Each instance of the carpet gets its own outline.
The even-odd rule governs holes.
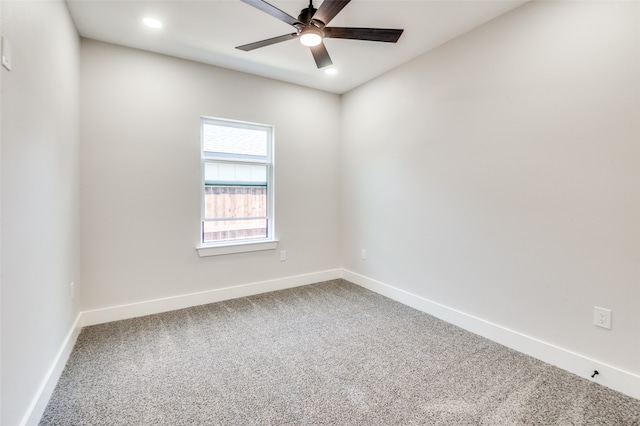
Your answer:
[[[39,425],[44,425],[430,425],[640,425],[640,401],[578,377],[340,279],[326,282],[133,319],[83,328]]]

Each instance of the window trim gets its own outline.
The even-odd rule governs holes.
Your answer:
[[[260,251],[271,250],[276,250],[279,241],[276,239],[263,239],[257,240],[238,240],[242,242],[228,242],[224,245],[220,243],[203,245],[203,244],[196,246],[199,257],[204,257],[240,253]]]
[[[196,249],[200,257],[269,250],[276,249],[278,241],[275,235],[275,142],[275,126],[263,124],[206,116],[200,116],[200,158],[201,173],[200,182],[201,190],[200,199],[201,203],[199,240]],[[205,163],[214,162],[226,162],[238,164],[265,164],[267,168],[267,238],[253,238],[206,243],[203,241],[202,224],[205,218]],[[257,127],[261,129],[267,129],[268,134],[267,153],[265,161],[244,157],[237,157],[231,158],[224,154],[218,156],[204,151],[203,127],[205,123],[234,127],[255,129]]]

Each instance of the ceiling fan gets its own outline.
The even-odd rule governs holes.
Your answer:
[[[351,0],[324,0],[318,9],[314,8],[311,0],[308,7],[302,10],[297,19],[284,12],[263,0],[240,0],[294,27],[297,32],[235,47],[240,50],[249,51],[296,38],[304,45],[309,47],[318,68],[326,67],[333,64],[323,41],[324,38],[336,38],[362,40],[393,43],[397,42],[404,30],[401,29],[361,28],[330,27],[326,26]]]

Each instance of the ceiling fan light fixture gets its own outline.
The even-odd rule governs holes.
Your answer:
[[[309,27],[303,30],[300,34],[299,39],[301,43],[306,46],[311,47],[319,45],[322,41],[322,34],[320,29]]]

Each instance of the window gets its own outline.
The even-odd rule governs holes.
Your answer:
[[[273,130],[272,126],[203,117],[201,121],[203,194],[202,201],[201,242],[203,246],[221,246],[274,241],[273,232]]]

